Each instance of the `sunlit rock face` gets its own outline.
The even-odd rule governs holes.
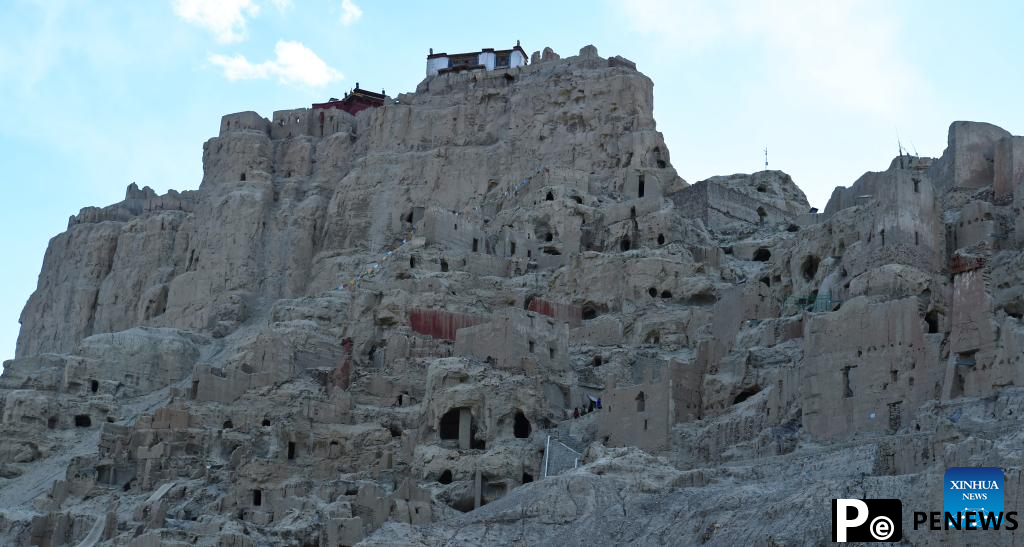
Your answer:
[[[828,541],[830,498],[901,498],[908,507],[939,510],[945,468],[970,465],[1022,466],[1017,422],[1024,413],[1020,362],[1024,344],[1020,198],[1024,196],[1021,139],[987,123],[954,122],[941,158],[901,157],[835,191],[822,213],[812,210],[797,184],[782,171],[724,175],[688,185],[677,173],[653,118],[654,85],[631,61],[586,47],[573,57],[538,51],[524,67],[452,71],[428,77],[414,90],[352,115],[336,107],[228,114],[203,149],[204,176],[198,190],[158,194],[132,184],[120,204],[82,209],[49,244],[36,290],[22,313],[17,353],[0,378],[0,544],[162,545],[545,544],[801,544]],[[903,534],[912,544],[942,543],[939,532],[914,531],[907,511]],[[1019,490],[1019,477],[1006,473],[1007,497]],[[1009,544],[1012,534],[986,536],[986,541]]]

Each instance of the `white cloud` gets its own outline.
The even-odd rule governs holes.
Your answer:
[[[283,12],[289,10],[293,5],[293,0],[270,0],[270,2],[278,11]]]
[[[247,18],[259,15],[260,7],[251,0],[173,0],[173,11],[188,22],[202,27],[212,32],[218,41],[224,43],[241,42],[245,37],[245,30]]]
[[[359,19],[360,19],[363,13],[361,9],[351,0],[342,0],[341,6],[342,8],[342,13],[341,20],[342,24],[346,26],[350,25]]]
[[[275,75],[282,84],[298,84],[314,87],[321,87],[344,77],[340,72],[331,67],[311,50],[299,42],[287,41],[277,41],[275,48],[275,59],[257,63],[250,62],[245,56],[238,54],[232,56],[220,55],[210,55],[209,61],[223,69],[225,77],[232,81],[251,79],[266,79]]]
[[[681,53],[697,54],[719,47],[749,47],[752,54],[769,59],[772,71],[779,80],[774,85],[791,88],[800,87],[820,99],[873,114],[890,115],[908,106],[919,80],[912,64],[901,55],[899,44],[899,29],[890,6],[880,0],[848,0],[823,2],[819,0],[780,0],[761,2],[749,2],[734,0],[635,0],[622,12],[633,30],[656,38],[666,47]]]

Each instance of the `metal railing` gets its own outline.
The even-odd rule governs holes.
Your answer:
[[[582,454],[572,448],[548,435],[546,440],[542,479],[551,476],[555,476],[578,467]]]

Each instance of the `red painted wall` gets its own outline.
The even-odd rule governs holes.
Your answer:
[[[576,305],[553,302],[539,298],[533,298],[528,305],[528,310],[543,314],[563,322],[567,322],[573,327],[581,325],[582,320],[582,308]]]
[[[410,327],[417,333],[424,334],[437,338],[454,341],[458,329],[479,324],[486,322],[486,319],[476,316],[449,312],[441,310],[423,309],[412,309],[409,314]]]

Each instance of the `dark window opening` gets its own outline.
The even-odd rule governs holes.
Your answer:
[[[74,423],[75,427],[83,427],[83,428],[91,426],[91,419],[89,415],[86,415],[76,415],[74,418]]]
[[[918,232],[914,232],[914,237],[915,245],[919,245],[919,234]]]
[[[805,258],[801,266],[801,271],[803,276],[806,281],[810,281],[814,279],[817,273],[820,262],[819,258],[813,255],[810,255]]]
[[[672,298],[672,294],[671,292],[667,290],[663,290],[660,294],[660,298],[664,299],[668,299]]]
[[[728,255],[732,255],[733,253],[733,249],[731,246],[727,246],[722,248],[723,254]],[[770,256],[770,252],[769,255],[767,256]],[[756,257],[756,252],[755,255]]]
[[[269,419],[265,418],[264,418],[261,425],[264,427],[268,427],[271,425],[271,421]]]
[[[550,347],[549,350],[549,357],[552,359],[554,359],[556,354],[556,350],[554,347]]]
[[[582,308],[582,320],[591,320],[596,318],[598,314],[596,309],[593,306],[587,305]]]
[[[913,183],[913,188],[915,193],[919,193],[920,192],[919,188],[920,180],[914,178]]]
[[[533,482],[534,478],[531,474],[524,471],[522,474],[521,482],[524,484],[528,483]]]
[[[853,397],[853,393],[851,387],[849,374],[852,367],[846,367],[842,369],[844,390],[843,397],[845,398],[849,398]]]
[[[447,272],[449,271],[449,267],[448,262],[444,259],[440,259],[440,264],[441,272]]]
[[[253,489],[253,506],[262,506],[262,491],[258,489]]]
[[[925,320],[928,326],[928,334],[934,334],[939,332],[939,314],[937,310],[932,310],[927,312],[925,316]]]
[[[240,181],[246,181],[246,173],[244,172],[242,172],[240,176]]]
[[[630,250],[631,243],[630,242],[629,238],[623,238],[620,242],[620,250],[622,251],[626,251]]]
[[[479,241],[477,238],[473,238],[472,241],[472,252],[478,252],[479,245]]]
[[[445,485],[453,483],[453,475],[451,470],[445,469],[438,478],[438,482]]]
[[[534,353],[535,351],[535,342],[531,339],[528,343],[528,349],[530,353]]]
[[[880,230],[881,243],[884,247],[885,243],[885,231],[883,228],[882,230]]]
[[[765,276],[759,279],[760,282],[768,287],[772,286],[771,285],[771,281],[769,276]]]
[[[649,287],[648,292],[649,296],[653,298],[657,297],[658,293],[657,289],[653,287]]]
[[[635,219],[637,215],[635,206],[632,206],[630,209],[630,217],[633,219]]]
[[[515,438],[529,438],[532,428],[529,421],[521,410],[517,410],[514,419],[513,431]]]
[[[442,440],[457,440],[459,437],[459,420],[460,408],[453,408],[443,415],[440,422],[439,435]]]
[[[402,431],[400,426],[396,424],[390,424],[388,428],[392,438],[397,438],[402,436]]]
[[[660,159],[656,161],[656,164],[658,168],[665,168],[667,165],[667,163],[663,160]]]
[[[552,242],[553,240],[553,235],[551,232],[547,232],[545,235],[545,241],[548,242]]]
[[[532,256],[532,250],[527,249],[527,258],[531,258]]]
[[[757,213],[759,218],[759,222],[763,224],[767,215],[765,210],[764,208],[759,206],[757,209]]]
[[[646,398],[645,394],[641,390],[638,394],[635,399],[636,405],[636,412],[644,412],[646,404]]]
[[[790,224],[786,227],[787,232],[791,232],[791,233],[799,231],[799,227],[795,224]]]
[[[582,197],[577,196],[573,196],[572,199],[578,204],[583,204],[583,200]]]
[[[510,241],[510,252],[509,250],[510,255],[515,256],[516,254],[516,242],[512,241],[511,243]]]
[[[603,360],[601,356],[597,355],[599,356],[594,356],[592,360],[592,366],[597,367],[601,366],[603,364]]]
[[[755,385],[742,391],[734,397],[733,404],[735,405],[743,402],[759,392],[761,387]]]
[[[553,255],[558,256],[562,254],[560,252],[556,247],[552,246],[548,246],[543,249],[543,253],[549,255]]]
[[[638,197],[644,197],[645,193],[645,179],[643,174],[640,174],[638,182]]]
[[[229,429],[233,428],[233,422],[230,420],[225,420],[222,425],[222,429]]]
[[[764,193],[767,191],[765,185],[761,184],[756,187],[757,192]]]
[[[771,252],[767,249],[762,247],[756,250],[753,255],[753,260],[756,261],[765,262],[769,260],[771,256]],[[726,254],[731,254],[727,252]]]
[[[296,443],[289,441],[288,444],[287,456],[288,460],[294,460],[296,456]]]
[[[657,244],[660,245],[664,245],[665,243],[665,238],[663,234],[658,234],[657,239]]]
[[[545,199],[547,201],[553,201],[554,199],[553,193],[549,191],[550,192],[547,192]]]
[[[59,420],[55,417],[50,417],[47,422],[47,425],[48,429],[55,429]]]
[[[96,393],[98,390],[99,384],[97,380],[91,380],[90,383],[90,389],[92,393]]]
[[[416,260],[415,256],[410,256],[409,260],[409,264],[410,268],[416,268]]]

